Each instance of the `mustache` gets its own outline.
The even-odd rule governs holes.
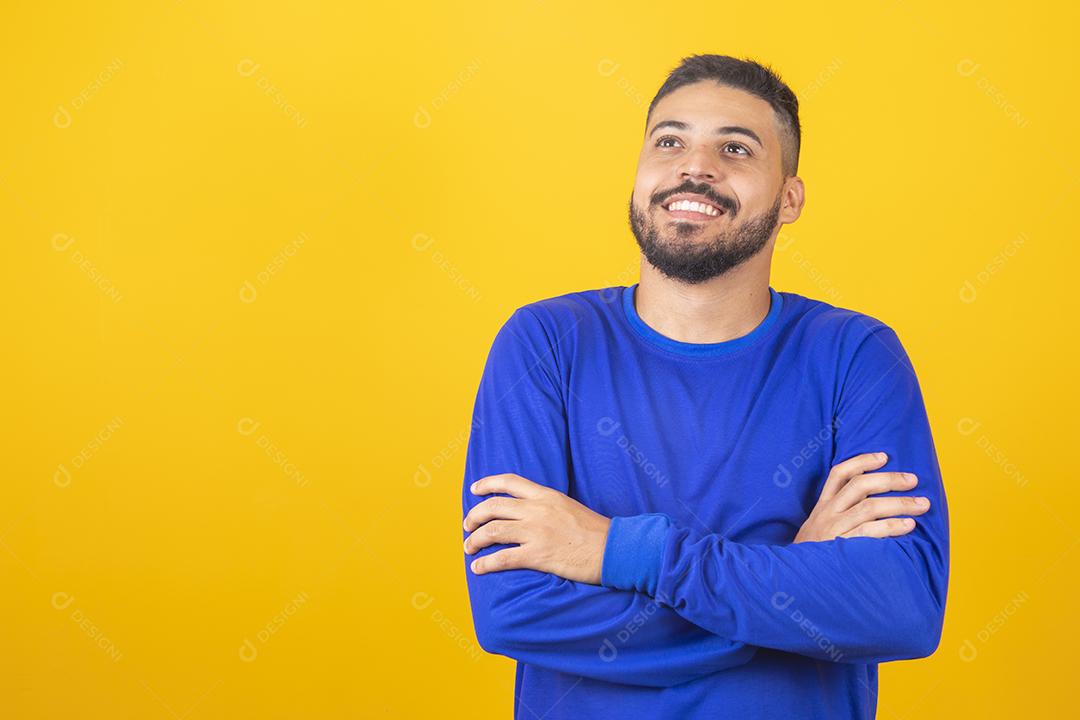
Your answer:
[[[737,212],[738,206],[735,200],[726,196],[718,195],[709,185],[698,185],[688,182],[680,186],[670,190],[659,193],[653,196],[652,205],[661,205],[669,198],[675,195],[683,193],[700,195],[728,213],[733,215]]]

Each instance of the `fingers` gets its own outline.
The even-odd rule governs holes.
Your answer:
[[[819,499],[819,503],[827,501],[833,497],[847,484],[850,479],[868,471],[881,467],[887,460],[887,455],[883,453],[864,453],[853,457],[832,467]]]
[[[880,538],[904,535],[914,529],[916,522],[913,518],[889,518],[865,523],[839,536],[848,538],[853,537],[869,537]]]
[[[928,511],[930,506],[928,498],[921,498],[901,496],[866,498],[851,508],[835,515],[832,532],[833,536],[844,536],[864,524],[900,515],[920,515]]]
[[[519,520],[524,518],[524,509],[521,505],[522,501],[514,498],[502,497],[492,497],[481,502],[472,508],[465,517],[463,524],[464,530],[471,532],[485,523],[497,519]]]
[[[854,507],[846,514],[852,518],[852,524],[856,525],[875,520],[901,515],[920,515],[928,511],[930,507],[929,499],[923,497],[889,496],[891,497],[867,498]]]
[[[511,569],[528,567],[526,554],[524,549],[519,547],[511,547],[477,558],[471,562],[470,567],[476,575]]]
[[[524,541],[524,528],[522,523],[510,520],[494,520],[479,527],[464,540],[464,550],[466,554],[473,554],[482,549],[494,544],[516,544]]]
[[[527,499],[536,498],[543,494],[548,488],[518,475],[511,473],[504,473],[484,477],[474,482],[470,488],[471,492],[476,495],[485,495],[493,493],[502,493],[509,494],[515,497]]]
[[[914,474],[902,472],[884,472],[880,473],[867,473],[854,478],[843,488],[839,491],[834,502],[835,511],[839,512],[849,509],[866,499],[869,495],[892,491],[901,491],[910,490],[917,486],[918,480]]]

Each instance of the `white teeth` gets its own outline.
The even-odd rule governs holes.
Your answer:
[[[692,211],[713,216],[717,216],[721,214],[717,209],[705,204],[692,201],[682,200],[669,204],[668,211]]]

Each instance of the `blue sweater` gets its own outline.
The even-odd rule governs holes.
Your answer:
[[[672,340],[644,324],[635,309],[636,284],[572,293],[523,305],[504,323],[492,343],[476,397],[463,486],[463,512],[486,498],[469,493],[470,483],[490,474],[515,473],[563,492],[612,519],[599,585],[584,584],[526,568],[476,575],[465,566],[475,631],[484,650],[517,659],[514,718],[573,718],[873,718],[877,703],[877,663],[930,655],[940,642],[949,568],[948,513],[941,476],[921,391],[907,354],[892,328],[867,315],[770,287],[771,309],[748,335],[723,343],[695,344]],[[791,544],[816,503],[831,466],[859,454],[881,451],[890,459],[877,471],[909,471],[919,477],[915,490],[883,494],[929,496],[931,506],[907,535],[890,538],[849,538]],[[478,556],[508,547],[494,544]]]

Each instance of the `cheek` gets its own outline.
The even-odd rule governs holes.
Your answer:
[[[642,209],[649,209],[649,204],[653,195],[664,188],[660,180],[659,173],[650,172],[640,168],[635,179],[635,184],[633,196],[636,205]]]
[[[746,203],[770,205],[778,189],[774,184],[771,178],[763,174],[754,172],[744,172],[730,175],[728,185],[730,192],[736,195]]]
[[[639,165],[637,173],[637,180],[642,187],[658,187],[663,181],[666,175],[667,169],[664,165],[658,163],[645,161]]]

